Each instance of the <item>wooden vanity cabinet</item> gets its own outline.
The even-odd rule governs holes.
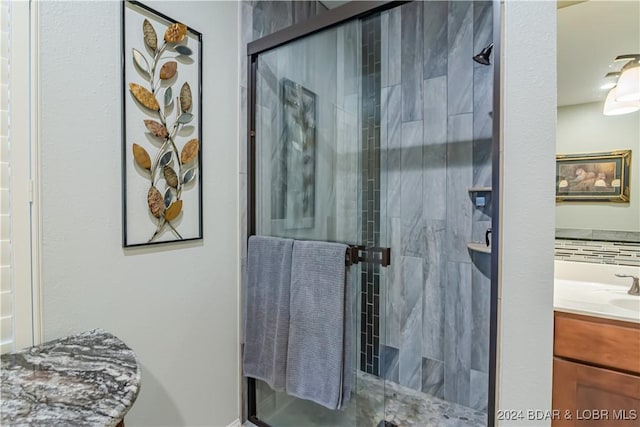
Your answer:
[[[566,313],[556,312],[555,317],[552,409],[559,411],[551,423],[555,427],[583,426],[596,427],[638,427],[640,423],[640,324]]]

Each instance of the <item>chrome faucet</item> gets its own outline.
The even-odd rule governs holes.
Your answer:
[[[631,287],[628,291],[627,293],[631,295],[638,296],[640,296],[640,278],[632,275],[616,274],[615,275],[615,276],[620,277],[628,277],[633,279],[633,281]]]

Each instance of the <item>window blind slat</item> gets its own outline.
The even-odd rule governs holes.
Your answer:
[[[0,294],[0,312],[4,314],[5,313],[12,313],[12,293],[9,289],[9,291],[1,291]]]
[[[0,266],[0,291],[10,291],[12,290],[10,277],[11,279],[11,270],[9,266]]]
[[[4,317],[0,317],[0,343],[4,344],[13,343],[13,316],[6,316]]]
[[[9,89],[10,73],[9,55],[10,51],[10,7],[8,3],[3,1],[0,10],[0,141],[1,145],[0,154],[0,285],[0,353],[13,351],[15,346],[14,319],[14,291],[12,281],[11,229],[10,182],[10,117],[10,93]]]

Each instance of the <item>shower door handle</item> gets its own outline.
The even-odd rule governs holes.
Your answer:
[[[381,258],[381,266],[386,267],[390,265],[391,263],[391,248],[385,247],[387,248],[380,248],[382,253]]]
[[[361,245],[353,245],[348,247],[347,253],[348,251],[347,257],[349,265],[356,264],[360,262],[367,263],[378,264],[385,268],[391,264],[391,248],[385,247],[368,247]],[[377,253],[379,253],[380,257],[375,257]]]

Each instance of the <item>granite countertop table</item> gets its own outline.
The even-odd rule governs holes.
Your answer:
[[[0,373],[1,386],[0,425],[5,426],[41,426],[54,427],[59,426],[114,427],[122,420],[135,401],[140,388],[141,376],[140,366],[134,353],[125,343],[115,336],[101,329],[93,330],[53,341],[1,356]]]

